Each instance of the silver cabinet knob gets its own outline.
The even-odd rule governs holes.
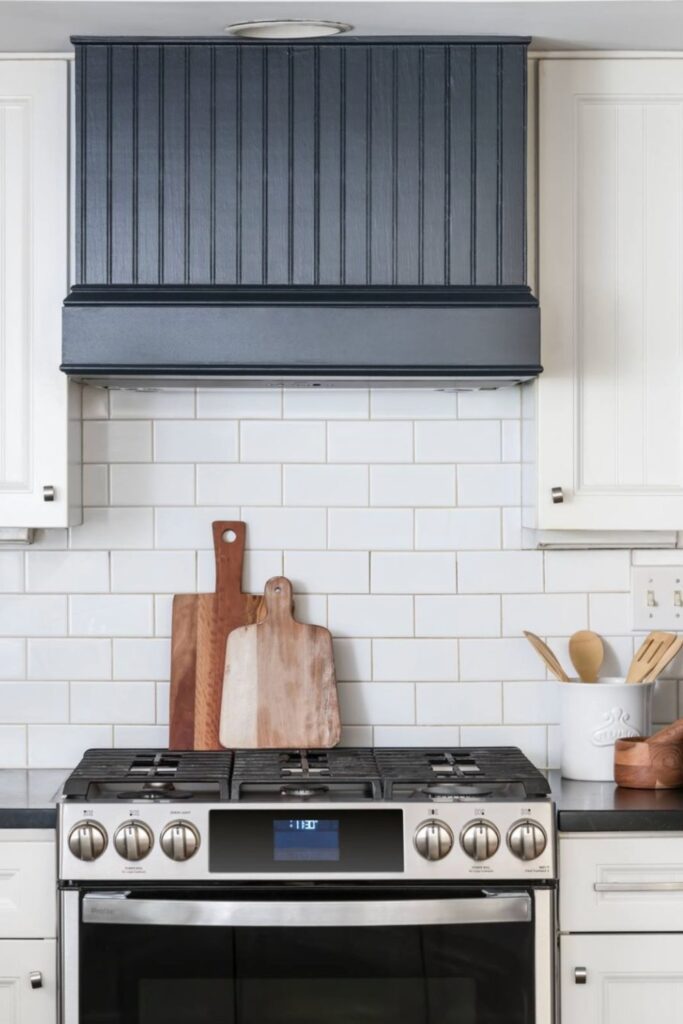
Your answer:
[[[414,837],[414,844],[417,851],[422,857],[430,861],[439,861],[450,852],[453,846],[454,838],[452,831],[444,822],[435,819],[426,821],[420,824],[416,829]]]
[[[465,853],[475,861],[482,861],[488,859],[496,853],[500,844],[500,834],[493,824],[485,820],[471,822],[464,828],[461,834],[461,845]]]
[[[52,485],[45,485],[43,488],[43,502],[54,502],[56,494],[56,488]]]
[[[180,862],[188,860],[195,854],[200,844],[200,837],[196,828],[188,822],[182,821],[177,821],[166,826],[163,830],[160,837],[160,844],[163,851],[170,859]]]
[[[564,502],[564,495],[562,487],[553,487],[551,490],[552,503],[557,504]]]
[[[83,861],[95,861],[104,851],[107,844],[107,836],[104,827],[96,821],[82,821],[74,826],[71,830],[68,837],[68,845],[71,852],[74,856]]]
[[[33,971],[29,973],[29,978],[30,984],[32,989],[37,989],[42,988],[43,983],[43,979],[42,972],[38,971]]]
[[[587,982],[587,968],[583,966],[574,968],[574,976],[575,984],[580,985],[585,985]]]
[[[535,859],[543,853],[547,845],[547,837],[543,828],[536,822],[532,820],[524,820],[512,825],[507,838],[509,848],[515,856],[524,861],[530,861]]]
[[[153,835],[151,829],[144,823],[140,821],[127,822],[118,827],[114,835],[114,846],[120,856],[129,861],[139,861],[148,855],[153,845]]]

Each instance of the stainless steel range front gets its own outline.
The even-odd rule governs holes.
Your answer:
[[[317,1024],[321,1020],[335,1024],[552,1024],[555,875],[554,813],[545,778],[515,748],[377,750],[189,752],[91,750],[66,782],[60,808],[60,890],[62,925],[62,1024]]]

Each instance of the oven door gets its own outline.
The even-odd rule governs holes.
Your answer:
[[[115,892],[63,892],[63,1024],[394,1024],[552,1024],[553,894],[550,890],[394,887],[321,887],[306,886]]]

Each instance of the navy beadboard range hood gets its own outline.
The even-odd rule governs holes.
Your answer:
[[[403,38],[270,42],[200,39],[76,38],[76,281],[63,305],[63,370],[76,378],[115,385],[240,384],[486,386],[529,379],[540,372],[539,309],[525,279],[526,39]]]

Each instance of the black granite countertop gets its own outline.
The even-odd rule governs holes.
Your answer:
[[[45,769],[22,770],[2,769],[0,773],[0,828],[29,828],[33,829],[48,828],[55,828],[57,820],[56,801],[68,772],[64,769],[49,770]]]
[[[559,830],[566,832],[683,831],[683,789],[673,790],[636,790],[617,787],[613,782],[595,782],[575,781],[562,778],[559,771],[550,771],[548,775],[552,790],[552,797],[557,806]]]

